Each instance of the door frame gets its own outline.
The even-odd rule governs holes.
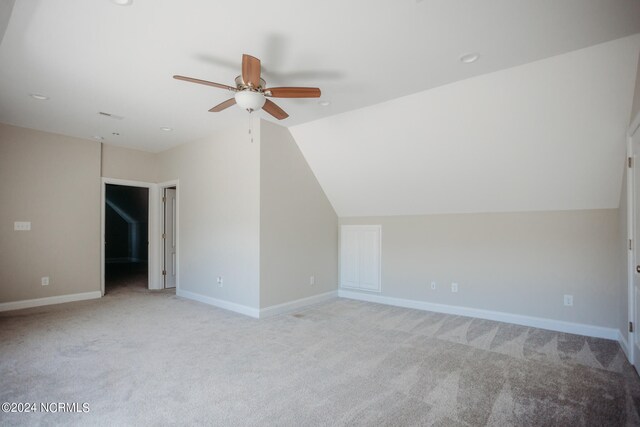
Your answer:
[[[164,209],[162,197],[166,188],[176,187],[176,211],[175,215],[176,253],[176,294],[180,289],[180,226],[180,199],[179,180],[176,179],[156,184],[158,197],[155,207],[157,207],[156,212],[158,218],[157,231],[157,236],[161,237],[164,230]],[[164,241],[160,237],[157,244],[158,254],[158,266],[157,271],[158,277],[157,279],[158,289],[164,289],[164,279],[161,274],[164,264]]]
[[[158,194],[158,188],[156,184],[147,182],[127,180],[113,178],[101,177],[101,229],[100,272],[101,292],[103,297],[105,294],[105,237],[106,232],[105,225],[106,188],[107,184],[135,187],[147,188],[149,192],[148,207],[148,289],[157,289],[157,279],[159,267],[158,266],[158,234],[154,232],[158,226],[157,213],[153,206],[157,206]]]
[[[634,175],[638,172],[637,159],[634,154],[633,143],[633,139],[636,133],[640,131],[640,111],[635,117],[627,131],[627,159],[632,159],[633,164],[633,168],[628,168],[626,176],[627,178],[627,238],[631,243],[630,248],[627,252],[627,276],[628,322],[633,323],[635,328],[640,326],[635,324],[635,316],[637,308],[635,302],[635,292],[634,285],[636,252],[639,248],[640,242],[635,241],[635,228],[640,225],[635,219],[640,219],[640,212],[636,212],[635,206],[636,192]],[[626,341],[623,333],[621,336],[629,362],[633,365],[635,358],[636,345],[634,337],[634,332],[630,332],[627,328],[627,332]]]

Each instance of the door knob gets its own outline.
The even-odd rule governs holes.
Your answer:
[[[637,265],[636,268],[636,272],[639,273],[640,273],[640,265]]]

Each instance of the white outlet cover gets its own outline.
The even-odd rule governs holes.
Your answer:
[[[310,285],[315,285],[315,276],[310,276],[310,280],[309,281]]]
[[[431,288],[432,290],[436,290],[436,283],[437,282],[433,281],[431,283]]]
[[[457,293],[458,291],[458,284],[456,283],[452,283],[451,286],[451,292],[453,293]]]
[[[31,222],[25,221],[17,221],[15,222],[14,223],[14,231],[30,231],[31,229]]]
[[[49,284],[49,277],[42,277],[41,280],[41,285],[44,286],[48,286]]]
[[[573,306],[573,295],[564,295],[564,305],[567,306]]]

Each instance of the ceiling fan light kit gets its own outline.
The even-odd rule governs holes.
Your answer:
[[[234,92],[234,97],[227,100],[211,108],[209,112],[220,112],[235,104],[249,113],[262,109],[280,121],[289,115],[267,97],[280,98],[317,98],[321,96],[320,88],[298,87],[289,87],[267,88],[265,80],[261,78],[261,65],[260,60],[245,53],[242,58],[242,74],[235,79],[236,87],[178,75],[172,76],[177,79],[224,89]]]
[[[251,113],[251,112],[259,110],[262,108],[266,101],[265,96],[261,92],[248,90],[237,91],[234,97],[237,105],[243,109]]]

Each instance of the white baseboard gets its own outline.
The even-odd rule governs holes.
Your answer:
[[[93,292],[88,292],[73,294],[56,296],[25,300],[10,302],[0,303],[0,312],[14,310],[64,303],[85,300],[101,298],[102,296],[101,291],[91,291]]]
[[[280,314],[329,300],[338,296],[338,291],[336,290],[292,301],[267,307],[259,310],[259,317],[262,318],[268,317]]]
[[[177,289],[176,292],[177,296],[193,300],[214,306],[220,308],[232,311],[255,318],[259,318],[260,313],[259,309],[211,297],[188,291]]]
[[[375,294],[368,294],[340,289],[338,293],[339,297],[415,309],[484,319],[550,330],[554,331],[619,341],[620,335],[618,329],[597,326],[528,316],[459,306],[454,306],[423,301],[405,299],[383,296]]]

